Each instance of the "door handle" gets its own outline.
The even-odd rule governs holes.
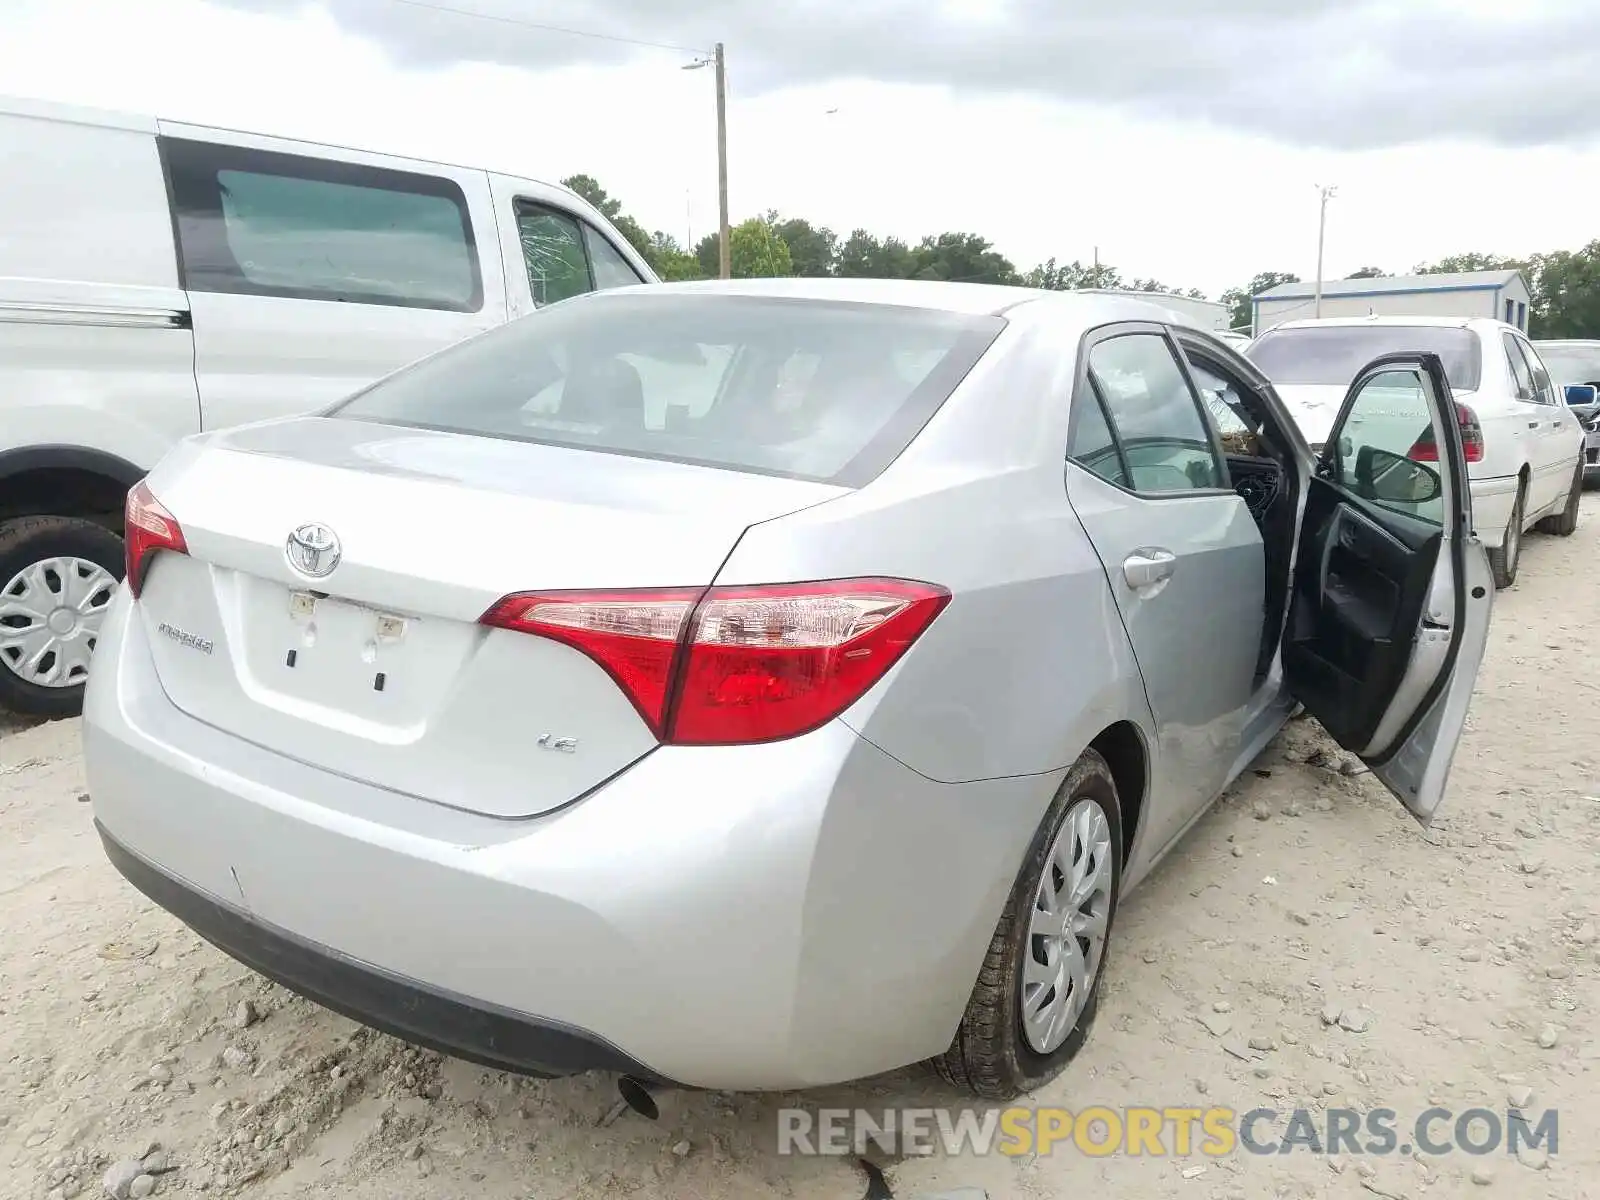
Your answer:
[[[1528,429],[1536,429],[1540,427],[1540,422],[1536,421],[1528,422]]]
[[[1167,580],[1173,573],[1177,561],[1171,552],[1158,548],[1139,548],[1123,561],[1124,577],[1129,586],[1136,589],[1149,587]]]

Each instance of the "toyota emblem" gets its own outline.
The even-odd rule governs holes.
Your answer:
[[[290,565],[298,572],[310,578],[322,578],[331,574],[342,558],[342,549],[338,536],[327,526],[320,523],[308,523],[298,527],[290,534],[285,547],[286,557]]]

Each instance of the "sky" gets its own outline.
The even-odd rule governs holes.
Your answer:
[[[648,228],[695,240],[717,227],[713,72],[681,70],[722,40],[728,59],[730,196],[733,221],[772,209],[847,233],[857,227],[910,240],[941,231],[979,232],[1023,270],[1047,258],[1091,260],[1215,296],[1265,270],[1315,274],[1320,184],[1338,187],[1328,209],[1325,274],[1332,279],[1371,265],[1402,274],[1417,263],[1468,250],[1514,255],[1581,246],[1600,235],[1600,74],[1591,63],[1600,38],[1600,4],[1590,0],[910,0],[141,0],[0,0],[0,92],[460,163],[553,181],[580,171],[594,177]]]

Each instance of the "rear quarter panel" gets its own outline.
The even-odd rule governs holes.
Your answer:
[[[749,529],[725,564],[717,582],[729,584],[884,575],[934,582],[949,589],[954,599],[901,662],[843,716],[847,724],[912,769],[938,782],[953,783],[1051,772],[1070,765],[1097,734],[1118,720],[1133,719],[1147,735],[1152,723],[1139,676],[1099,559],[1068,502],[1064,483],[1067,406],[1077,346],[1041,347],[1042,332],[1008,330],[906,453],[873,483],[844,497]]]

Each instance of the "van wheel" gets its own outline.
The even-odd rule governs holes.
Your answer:
[[[1507,588],[1515,582],[1520,558],[1525,509],[1526,483],[1521,483],[1518,488],[1513,509],[1500,546],[1489,551],[1489,559],[1496,590]]]
[[[80,713],[90,657],[102,623],[125,570],[122,540],[103,527],[79,518],[42,516],[22,518],[0,525],[0,707],[32,716],[63,717]]]
[[[1537,527],[1540,531],[1556,536],[1564,537],[1571,536],[1577,529],[1579,513],[1584,486],[1585,466],[1580,457],[1566,504],[1562,512],[1544,518],[1539,521]]]
[[[1084,1045],[1094,1022],[1121,879],[1122,830],[1116,786],[1107,764],[1097,752],[1087,751],[1072,768],[1050,807],[1011,892],[952,1045],[933,1065],[946,1082],[990,1100],[1005,1100],[1043,1085],[1061,1072]]]

